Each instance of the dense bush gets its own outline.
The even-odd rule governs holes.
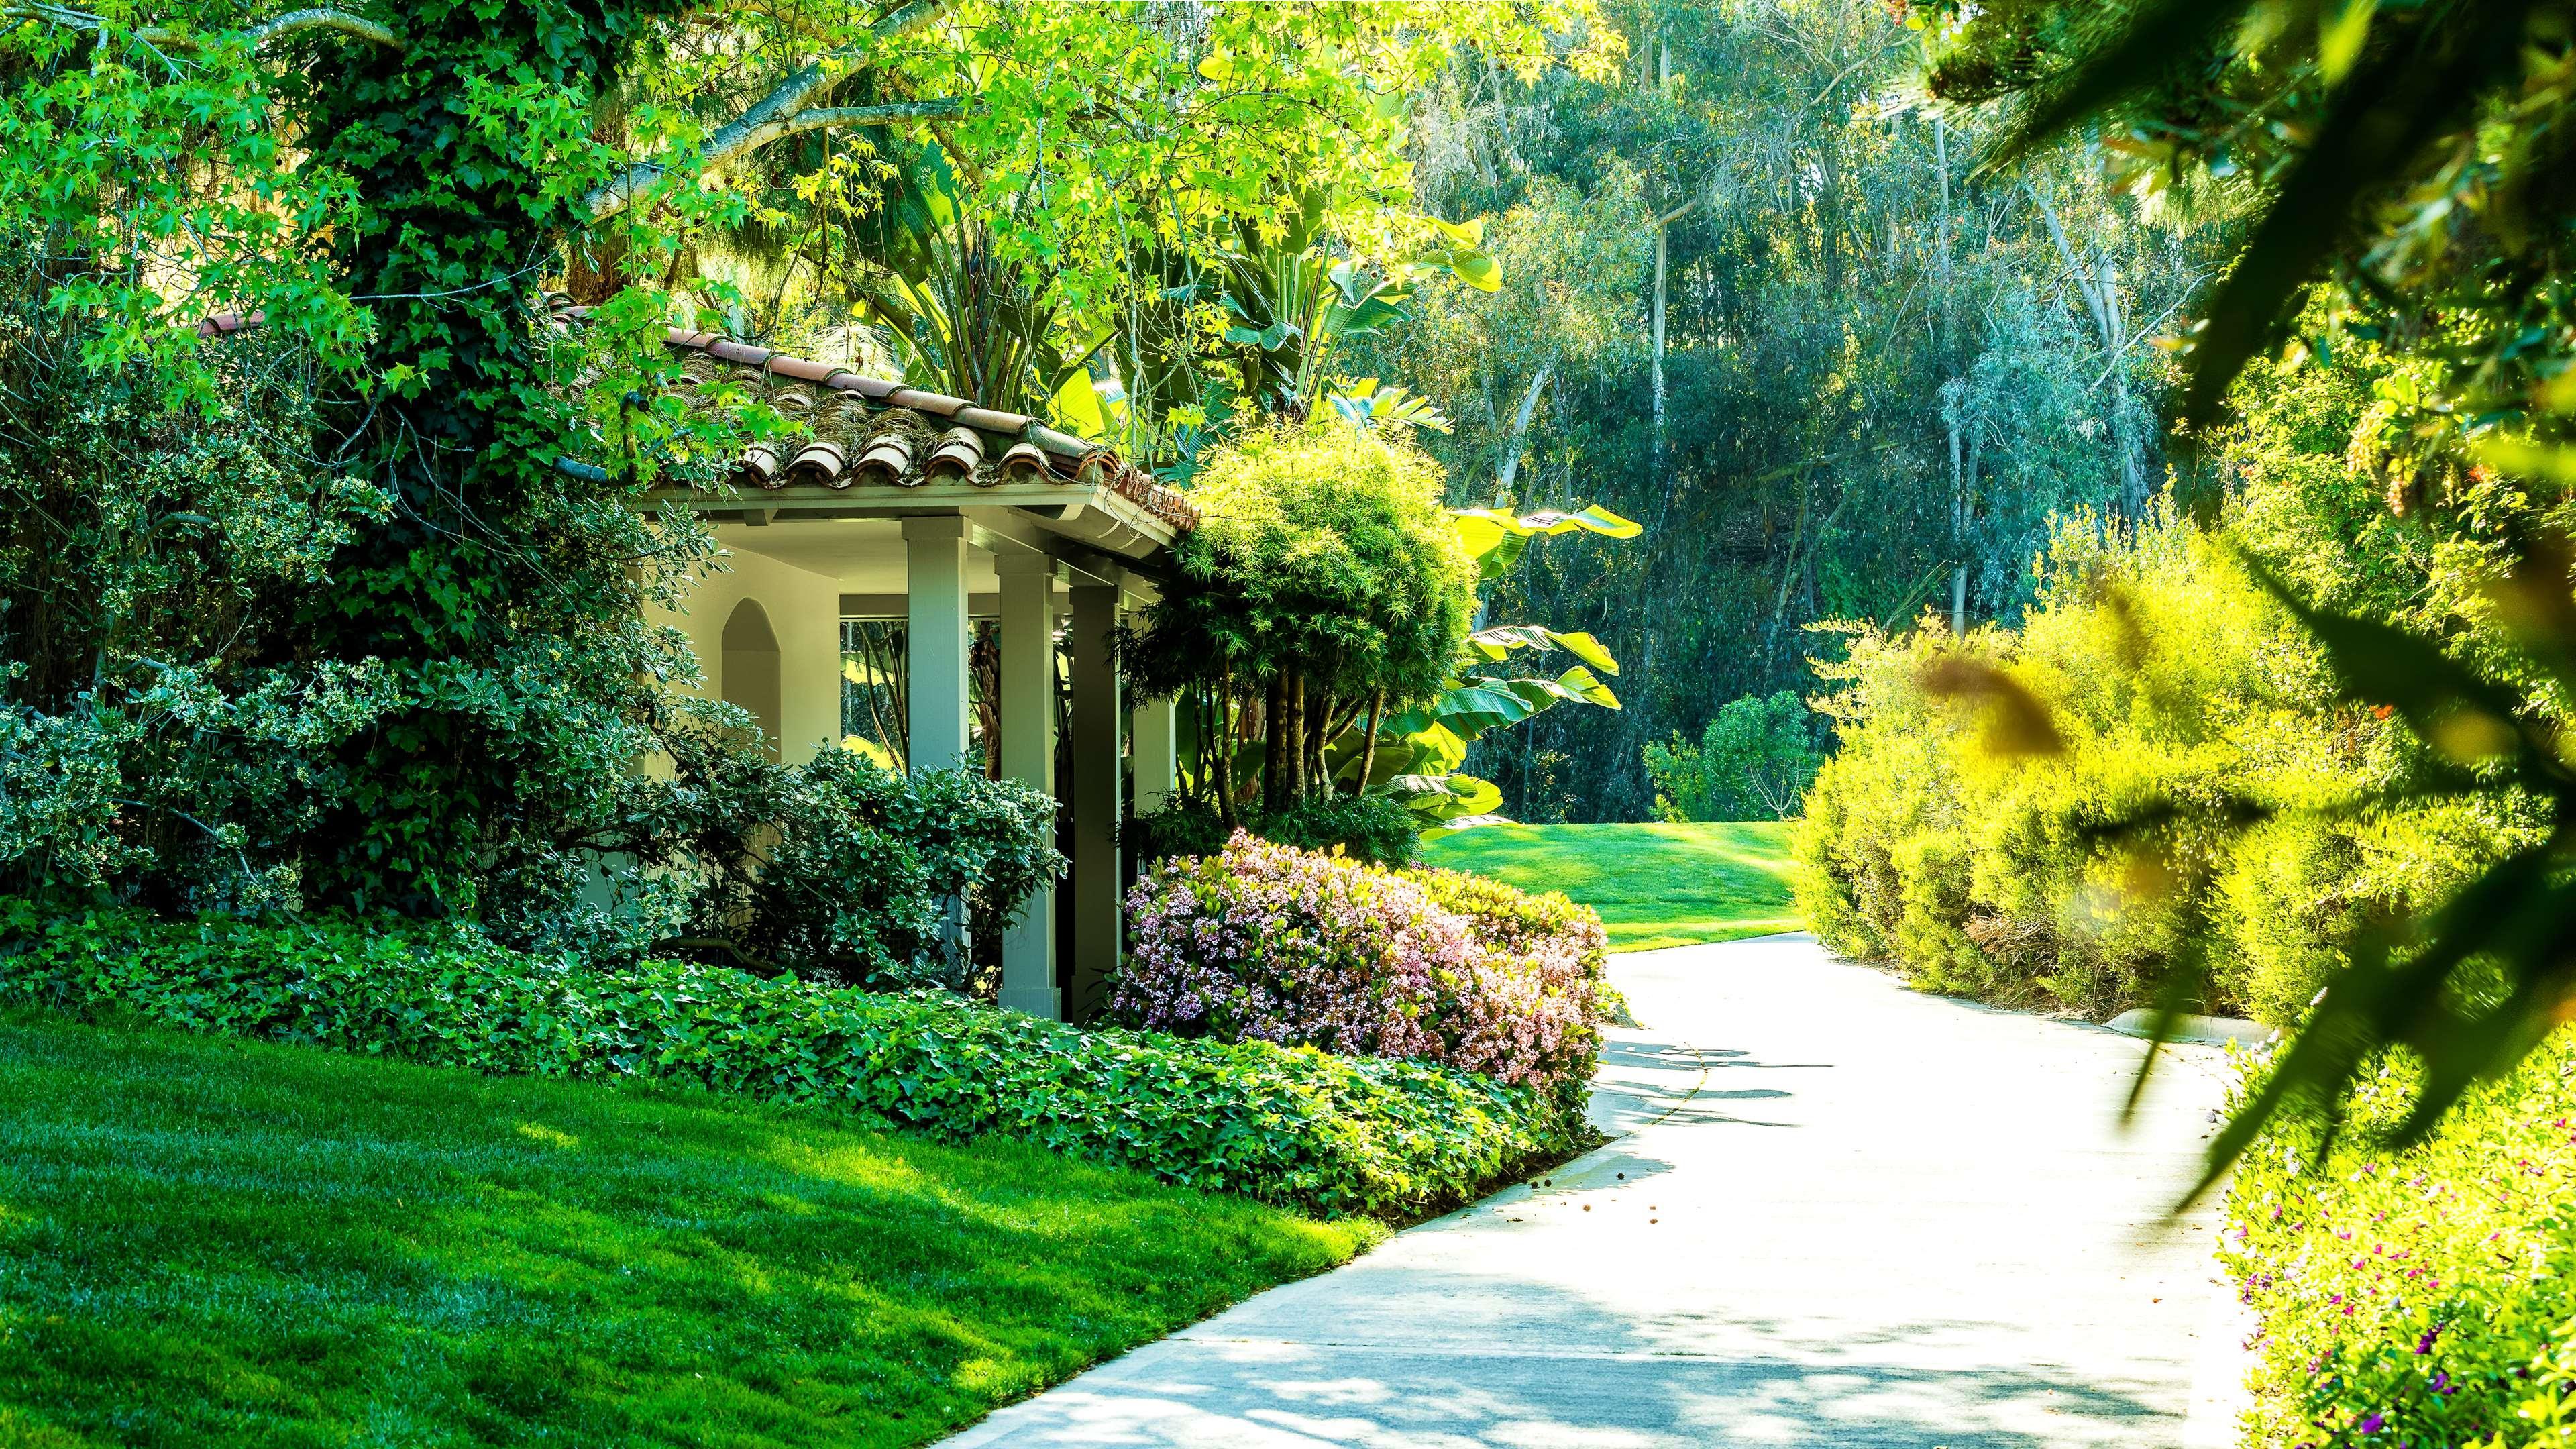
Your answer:
[[[997,932],[1040,883],[1060,875],[1066,863],[1052,846],[1056,804],[1046,793],[963,769],[895,774],[854,751],[825,750],[801,765],[781,766],[712,734],[681,734],[670,741],[676,767],[671,788],[656,794],[660,813],[641,817],[641,836],[662,843],[681,868],[663,879],[680,893],[687,937],[658,943],[745,964],[766,974],[785,969],[878,988],[965,985],[966,960],[955,949],[948,902],[963,898],[978,929]]]
[[[1217,716],[1198,730],[1193,792],[1208,800],[1240,800],[1248,783],[1234,779],[1237,751],[1216,744],[1257,735],[1263,748],[1243,754],[1260,772],[1259,808],[1276,813],[1331,788],[1335,771],[1326,751],[1343,731],[1428,697],[1442,686],[1468,633],[1478,572],[1444,509],[1441,467],[1398,430],[1359,429],[1335,419],[1252,428],[1214,455],[1193,480],[1193,498],[1203,521],[1174,544],[1173,573],[1139,630],[1121,637],[1121,654],[1142,693],[1187,696]]]
[[[2229,1192],[2223,1258],[2259,1322],[2247,1444],[2272,1449],[2359,1443],[2499,1449],[2576,1444],[2576,1032],[2563,1031],[2504,1081],[2479,1090],[2420,1148],[2393,1154],[2365,1145],[2369,1132],[2394,1126],[2411,1099],[2410,1072],[2385,1066],[2356,1092],[2352,1128],[2325,1162],[2313,1163],[2310,1131],[2297,1125],[2275,1128],[2242,1159]]]
[[[2290,1025],[2342,960],[2338,943],[2351,923],[2402,904],[2440,898],[2477,862],[2494,858],[2519,827],[2512,820],[2458,805],[2321,810],[2403,777],[2413,748],[2396,726],[2357,709],[2335,707],[2315,649],[2219,545],[2190,524],[2166,522],[2114,543],[2081,519],[2061,527],[2022,629],[1985,628],[1956,643],[1932,626],[1898,638],[1859,629],[1822,709],[1837,721],[1841,748],[1816,779],[1795,844],[1800,905],[1825,941],[1854,956],[1895,958],[1924,988],[2101,1015],[2152,1002],[2164,971],[2189,951],[2215,954],[2211,1006]],[[2050,711],[2064,748],[2052,756],[2005,763],[1975,748],[1986,724],[1933,690],[1935,664],[1955,651],[2004,669]],[[2285,812],[2250,834],[2176,822],[2141,853],[2110,844],[2108,827],[2167,801],[2209,801],[2245,797]]]
[[[1643,752],[1644,767],[1656,785],[1656,815],[1668,821],[1727,821],[1786,818],[1795,813],[1824,758],[1816,746],[1814,714],[1794,692],[1783,690],[1769,696],[1744,696],[1721,707],[1695,744],[1676,734],[1668,744],[1648,743]]]
[[[1487,946],[1513,951],[1546,949],[1573,951],[1580,975],[1601,987],[1607,960],[1607,933],[1597,912],[1558,891],[1530,893],[1488,876],[1458,870],[1425,868],[1406,871],[1403,878],[1420,886],[1436,905],[1468,919]]]
[[[1252,814],[1241,827],[1257,838],[1324,853],[1339,853],[1376,864],[1399,868],[1411,865],[1419,855],[1421,820],[1402,805],[1385,797],[1337,795],[1314,797],[1281,811]],[[1212,806],[1183,802],[1130,821],[1125,840],[1134,859],[1147,863],[1178,856],[1206,856],[1220,852],[1233,832]]]
[[[1339,1054],[1417,1059],[1565,1094],[1576,1103],[1598,1057],[1602,937],[1598,919],[1559,898],[1522,904],[1500,884],[1472,885],[1451,873],[1404,874],[1237,835],[1218,856],[1170,860],[1147,873],[1128,897],[1135,945],[1110,985],[1109,1011],[1121,1022],[1188,1035],[1315,1045]]]
[[[1466,1198],[1530,1161],[1571,1147],[1582,1120],[1553,1096],[1415,1062],[1346,1058],[1259,1042],[1226,1044],[1112,1030],[1088,1032],[935,994],[876,994],[658,960],[615,972],[511,951],[466,928],[384,929],[341,920],[268,927],[222,917],[183,923],[122,911],[60,916],[14,900],[0,907],[0,998],[87,1013],[124,1012],[164,1026],[315,1044],[493,1073],[674,1082],[769,1099],[848,1108],[893,1126],[955,1141],[993,1133],[1182,1184],[1328,1211],[1408,1214]]]
[[[1262,838],[1303,849],[1329,853],[1337,849],[1351,858],[1393,868],[1409,866],[1418,858],[1422,820],[1404,805],[1386,797],[1336,794],[1312,797],[1260,817],[1252,830]]]

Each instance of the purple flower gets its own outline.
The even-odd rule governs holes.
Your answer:
[[[2385,1426],[2385,1417],[2382,1413],[2374,1412],[2364,1418],[2355,1426],[2358,1433],[2366,1435],[2375,1433]]]

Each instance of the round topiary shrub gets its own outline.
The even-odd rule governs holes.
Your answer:
[[[1482,933],[1474,917],[1446,907],[1423,881],[1361,862],[1273,844],[1238,832],[1216,856],[1170,860],[1149,870],[1128,896],[1135,948],[1111,983],[1109,1013],[1121,1023],[1182,1035],[1309,1045],[1340,1054],[1407,1058],[1478,1072],[1508,1085],[1580,1088],[1598,1062],[1599,957],[1580,933],[1506,941]]]

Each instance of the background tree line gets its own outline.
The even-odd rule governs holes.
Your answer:
[[[1442,217],[1492,216],[1485,235],[1505,279],[1493,296],[1439,278],[1417,300],[1421,323],[1370,340],[1364,368],[1408,383],[1449,409],[1455,430],[1424,438],[1451,470],[1452,502],[1518,508],[1600,504],[1646,525],[1637,543],[1530,551],[1494,593],[1495,611],[1595,633],[1624,664],[1621,712],[1562,711],[1481,745],[1468,766],[1502,785],[1506,812],[1525,820],[1647,819],[1655,803],[1642,746],[1701,728],[1730,699],[1811,685],[1812,622],[1855,619],[1896,627],[1928,609],[1968,621],[2018,618],[2051,516],[2082,508],[2132,522],[2168,481],[2164,444],[2174,365],[2150,340],[2170,328],[2221,257],[2225,226],[2095,185],[2086,155],[2043,156],[1991,175],[1975,175],[1987,123],[1937,115],[1923,103],[1921,33],[1872,0],[1732,0],[1610,6],[1627,58],[1611,77],[1552,70],[1527,81],[1462,51],[1417,102],[1411,142],[1419,206]],[[2174,482],[2186,499],[2205,481],[2188,465]]]

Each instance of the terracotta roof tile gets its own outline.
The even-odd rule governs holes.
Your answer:
[[[1060,433],[1037,419],[716,336],[673,329],[665,344],[684,354],[681,386],[694,390],[723,379],[768,404],[801,435],[746,449],[735,473],[738,486],[763,490],[794,486],[918,486],[925,482],[1052,483],[1081,488],[1106,487],[1176,527],[1189,528],[1198,517],[1185,496],[1125,462],[1115,451]]]
[[[665,346],[684,355],[674,390],[692,396],[714,383],[727,382],[772,407],[795,432],[746,448],[735,469],[736,485],[758,491],[813,484],[837,490],[860,486],[916,487],[927,481],[970,481],[978,485],[1052,483],[1081,488],[1104,486],[1179,529],[1193,526],[1198,514],[1185,496],[1124,461],[1114,450],[1064,434],[1025,414],[1000,410],[705,332],[670,329]],[[210,338],[261,325],[261,313],[212,315],[197,325],[198,335]],[[552,298],[558,329],[575,325],[588,311]]]

